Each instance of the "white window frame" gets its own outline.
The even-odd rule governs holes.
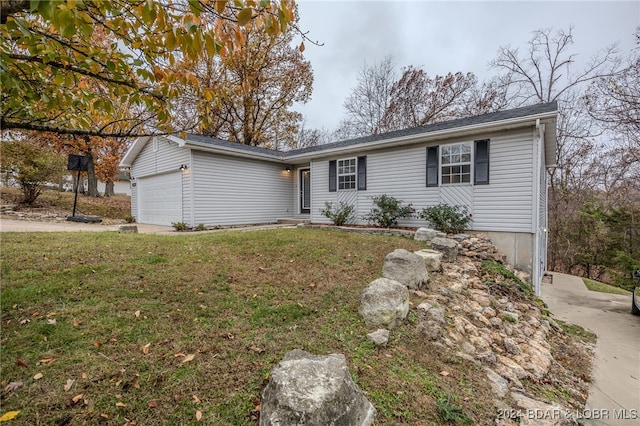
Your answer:
[[[357,188],[357,161],[356,156],[352,158],[348,158],[342,159],[337,160],[336,169],[337,167],[337,188],[339,191],[356,190]],[[352,163],[345,166],[347,162]]]
[[[439,157],[439,172],[441,185],[472,185],[473,167],[473,144],[470,142],[461,142],[440,146]]]

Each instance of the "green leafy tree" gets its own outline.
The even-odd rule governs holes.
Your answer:
[[[20,188],[24,194],[23,202],[29,205],[33,204],[40,194],[45,183],[57,181],[64,170],[65,162],[64,158],[51,150],[26,141],[5,141],[0,143],[0,149],[1,157],[0,168],[3,178],[7,182],[15,182]]]
[[[210,56],[217,54],[234,55],[244,50],[244,30],[261,27],[272,37],[286,30],[294,16],[293,0],[258,0],[218,1],[193,0],[187,1],[157,0],[142,1],[114,0],[77,1],[73,0],[0,1],[0,78],[2,107],[0,125],[2,129],[35,130],[69,134],[118,137],[170,131],[171,115],[168,100],[176,96],[177,87],[194,79],[193,74],[176,69],[175,64],[183,58],[196,59],[205,53]],[[114,114],[123,104],[132,109],[129,116],[107,120],[98,128],[93,127],[92,116]],[[100,33],[112,41],[107,47],[96,42]],[[141,120],[140,110],[146,112]]]

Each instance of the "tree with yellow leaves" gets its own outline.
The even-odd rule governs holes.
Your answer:
[[[32,1],[0,1],[0,83],[2,87],[0,127],[4,130],[34,130],[77,135],[122,137],[172,131],[169,100],[173,98],[179,85],[195,81],[195,76],[184,70],[176,70],[176,63],[186,58],[194,60],[204,54],[210,57],[217,54],[236,55],[244,49],[244,33],[251,28],[264,28],[269,35],[276,36],[285,30],[294,17],[293,0],[236,0],[232,2],[213,0],[178,1],[174,0],[32,0]],[[97,128],[91,116],[97,114],[107,118],[124,105],[132,107],[131,115],[106,120]],[[114,40],[109,46],[95,44],[95,31],[101,31]],[[147,111],[141,122],[140,110]],[[105,98],[104,90],[111,95]]]

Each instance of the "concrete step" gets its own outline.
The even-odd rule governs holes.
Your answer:
[[[276,222],[278,224],[303,224],[310,223],[310,220],[307,218],[278,218]]]

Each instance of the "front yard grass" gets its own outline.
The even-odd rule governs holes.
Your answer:
[[[3,203],[10,204],[16,204],[21,211],[49,212],[65,216],[72,215],[75,194],[72,192],[62,192],[50,189],[45,189],[32,206],[28,206],[21,204],[23,197],[20,189],[5,187],[0,188],[0,197]],[[118,194],[110,197],[92,197],[79,194],[77,201],[76,215],[82,215],[97,216],[104,219],[112,219],[125,220],[131,213],[130,200],[130,196],[122,194]]]
[[[607,284],[597,281],[586,278],[582,278],[583,282],[584,282],[586,287],[591,291],[613,294],[626,295],[631,296],[631,292],[625,289]]]
[[[352,375],[377,409],[376,424],[442,424],[447,413],[457,413],[451,424],[492,424],[496,412],[484,370],[431,344],[415,332],[415,311],[411,311],[406,324],[393,331],[388,348],[376,348],[364,337],[369,331],[357,312],[359,297],[367,283],[380,276],[384,257],[395,248],[420,249],[420,243],[404,238],[307,229],[283,229],[266,231],[230,232],[176,236],[105,233],[63,233],[2,234],[1,389],[13,382],[23,382],[19,389],[2,391],[1,412],[21,411],[11,425],[166,424],[256,425],[261,395],[271,370],[289,350],[300,348],[316,354],[341,353],[346,356]]]

